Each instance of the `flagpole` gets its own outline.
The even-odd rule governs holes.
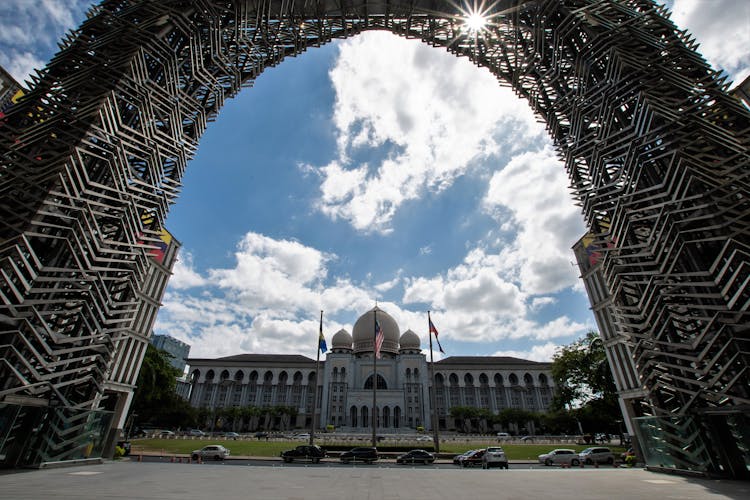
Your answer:
[[[430,395],[432,411],[432,417],[433,439],[435,454],[439,453],[439,422],[437,417],[436,396],[435,392],[437,388],[435,384],[432,338],[430,311],[428,311],[428,331],[430,354],[430,374],[431,382],[428,386],[428,391],[431,387]]]
[[[377,372],[376,368],[377,364],[376,348],[377,342],[377,307],[373,310],[374,314],[373,335],[373,398],[371,416],[372,438],[372,446],[376,447],[377,443],[376,434],[376,415],[377,393]]]
[[[316,422],[317,392],[319,378],[320,350],[321,352],[320,336],[322,332],[322,326],[323,312],[321,309],[320,314],[320,328],[318,336],[316,338],[316,364],[315,375],[316,373],[315,384],[313,390],[313,394],[312,413],[309,444],[313,446],[314,441]]]

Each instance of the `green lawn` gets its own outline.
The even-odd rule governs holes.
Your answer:
[[[168,455],[188,455],[192,451],[209,444],[221,444],[230,449],[232,456],[245,456],[278,457],[281,451],[293,448],[306,442],[295,440],[270,440],[270,441],[251,439],[226,440],[221,438],[183,439],[136,439],[131,441],[133,454],[140,452],[156,452]],[[579,452],[588,446],[582,445],[556,444],[506,444],[500,443],[510,460],[536,460],[539,455],[556,448],[570,448]],[[459,441],[449,440],[441,443],[441,454],[458,454],[471,449],[479,448],[499,444],[490,440],[481,442]],[[368,446],[370,441],[337,441],[326,437],[322,439],[316,439],[316,443],[326,448],[339,447],[346,449],[357,446]],[[413,443],[403,443],[399,445],[405,449],[422,448],[431,449],[432,442],[415,442]],[[626,449],[622,447],[609,445],[613,452],[617,455]],[[380,443],[379,448],[384,449],[391,447],[388,442]]]

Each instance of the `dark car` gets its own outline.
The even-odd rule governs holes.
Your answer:
[[[317,445],[300,445],[293,449],[281,452],[281,456],[284,462],[289,463],[293,462],[295,460],[309,460],[317,464],[322,458],[326,457],[326,451]]]
[[[342,463],[357,462],[372,463],[378,460],[378,453],[376,448],[372,447],[357,447],[348,451],[342,452],[340,456],[340,459]]]
[[[435,459],[435,455],[425,450],[419,449],[415,449],[397,457],[396,462],[398,464],[418,463],[425,464],[430,464],[434,463]]]
[[[465,457],[461,460],[461,464],[463,467],[478,466],[483,466],[483,459],[486,449],[480,449],[473,452],[473,453]]]

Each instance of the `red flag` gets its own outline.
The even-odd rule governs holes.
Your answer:
[[[438,346],[441,353],[445,354],[445,352],[442,347],[439,341],[438,336],[438,332],[436,328],[432,322],[428,317],[429,327],[429,332],[434,335],[436,341]]]

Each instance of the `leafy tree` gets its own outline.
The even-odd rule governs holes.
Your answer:
[[[552,359],[552,375],[556,385],[556,392],[551,405],[552,412],[564,412],[570,409],[570,415],[588,432],[604,432],[617,433],[617,420],[622,418],[617,399],[616,388],[603,343],[597,332],[590,331],[583,337],[559,350]]]
[[[552,375],[556,385],[556,393],[552,403],[552,410],[561,410],[585,405],[589,401],[601,399],[616,402],[617,396],[613,377],[606,356],[605,350],[599,334],[591,330],[582,338],[569,345],[562,348],[553,356],[552,369]]]
[[[181,373],[170,364],[171,355],[164,351],[158,350],[149,343],[139,375],[131,409],[132,414],[137,415],[137,422],[169,427],[193,426],[196,420],[196,412],[189,404],[175,393],[176,378]]]

